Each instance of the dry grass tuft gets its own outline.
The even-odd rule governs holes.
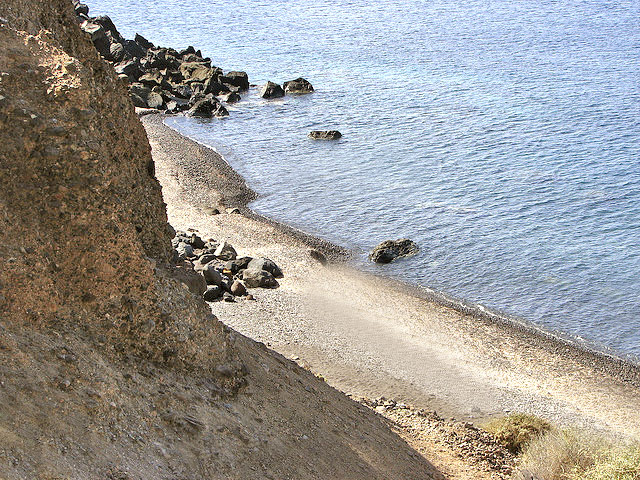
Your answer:
[[[523,449],[533,441],[551,430],[551,424],[545,420],[536,416],[527,414],[516,413],[511,415],[494,420],[488,424],[485,428],[496,437],[498,441],[504,444],[512,453],[517,454],[523,451]]]
[[[640,443],[622,444],[614,444],[610,441],[590,435],[573,431],[565,431],[554,430],[534,441],[525,449],[521,458],[521,467],[532,473],[535,478],[546,480],[640,480]]]

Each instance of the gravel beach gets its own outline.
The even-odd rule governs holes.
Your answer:
[[[196,229],[202,237],[229,241],[241,255],[271,257],[285,272],[278,289],[253,289],[254,300],[211,303],[213,312],[227,325],[293,359],[346,393],[371,398],[382,396],[438,412],[444,416],[477,423],[510,412],[531,412],[563,425],[592,428],[623,436],[640,434],[640,376],[636,366],[537,334],[533,329],[480,317],[428,300],[420,290],[382,277],[365,274],[348,265],[348,251],[253,213],[246,205],[257,196],[215,151],[185,137],[164,125],[161,114],[141,117],[153,150],[157,178],[161,182],[169,220],[176,230]],[[320,251],[331,260],[326,267],[312,258],[310,248]],[[234,207],[241,213],[226,213]],[[217,208],[222,214],[211,214]]]

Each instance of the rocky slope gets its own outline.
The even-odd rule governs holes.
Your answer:
[[[79,28],[72,4],[67,0],[4,0],[0,5],[0,359],[0,478],[103,478],[120,479],[155,478],[438,478],[442,475],[388,428],[380,417],[331,388],[305,370],[223,326],[182,280],[189,274],[173,264],[172,237],[146,137],[124,85]]]

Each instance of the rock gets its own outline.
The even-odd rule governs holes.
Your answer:
[[[115,66],[115,70],[117,74],[124,74],[132,80],[137,81],[144,73],[141,68],[139,61],[136,58],[131,60],[126,60]]]
[[[241,257],[233,260],[228,261],[225,266],[226,269],[230,271],[234,275],[240,271],[246,269],[250,262],[253,260],[252,257]]]
[[[179,54],[181,57],[185,57],[187,55],[195,54],[196,52],[194,47],[192,46],[188,46],[187,48],[180,51],[179,50]]]
[[[342,135],[339,131],[335,130],[328,131],[311,131],[308,135],[310,138],[318,140],[336,140],[342,137]]]
[[[224,75],[219,76],[219,82],[237,87],[241,90],[249,90],[249,83],[248,76],[246,72],[235,71],[231,71]]]
[[[191,244],[194,249],[201,249],[205,248],[205,243],[200,236],[199,237],[196,233],[192,233],[189,243]]]
[[[208,264],[217,259],[214,254],[204,254],[197,260],[196,264],[197,264],[201,266],[200,270],[201,270]],[[197,265],[193,267],[197,269]]]
[[[218,95],[222,93],[229,92],[229,88],[218,81],[216,77],[212,77],[204,82],[204,88],[203,92],[206,96],[206,94]]]
[[[224,240],[217,248],[214,254],[217,257],[222,260],[233,260],[237,258],[237,253],[232,245],[231,245]]]
[[[313,259],[317,261],[321,264],[326,266],[328,262],[325,256],[319,251],[315,249],[309,249],[309,254]]]
[[[215,70],[210,67],[206,62],[185,62],[179,65],[179,70],[185,79],[185,82],[205,82],[214,76]]]
[[[228,94],[223,96],[221,99],[227,103],[235,103],[241,100],[241,98],[239,94],[234,92],[232,92]]]
[[[89,7],[85,4],[81,3],[77,3],[74,7],[76,14],[79,15],[83,14],[84,15],[88,15],[89,11]]]
[[[139,58],[137,59],[143,58],[147,55],[147,51],[136,42],[131,40],[123,40],[122,44],[125,52],[128,56],[134,58]]]
[[[226,214],[239,214],[241,213],[239,209],[236,207],[232,207],[234,208],[227,208],[226,212],[228,213]]]
[[[210,285],[204,293],[203,296],[204,300],[210,302],[217,300],[222,296],[222,290],[219,286],[215,285]]]
[[[294,80],[285,82],[283,86],[285,93],[303,94],[310,93],[314,91],[314,89],[310,82],[305,79],[300,77]]]
[[[226,302],[235,302],[235,298],[234,297],[231,293],[227,292],[226,291],[223,295],[223,300]]]
[[[247,268],[249,270],[264,270],[272,274],[274,278],[279,278],[283,277],[281,269],[271,260],[267,258],[254,258],[248,263]]]
[[[208,285],[215,285],[221,287],[223,280],[222,273],[218,272],[213,264],[209,263],[202,269],[202,273]]]
[[[285,93],[281,86],[270,81],[268,81],[261,89],[260,93],[260,97],[267,99],[283,97]]]
[[[95,23],[103,27],[104,29],[110,36],[115,42],[121,43],[125,40],[120,34],[112,21],[109,16],[104,15],[102,16],[98,16],[92,19],[93,23]]]
[[[197,101],[188,111],[187,115],[195,117],[210,118],[213,116],[228,116],[228,112],[224,106],[213,97],[211,96]]]
[[[230,288],[230,292],[235,296],[243,296],[247,294],[246,288],[244,284],[238,280],[235,280],[232,284]]]
[[[382,242],[375,247],[369,256],[370,260],[377,263],[388,263],[399,257],[404,257],[413,255],[417,253],[419,249],[417,245],[412,241],[408,239],[401,239],[397,240],[389,240]]]
[[[272,274],[264,270],[251,270],[247,269],[242,272],[242,279],[244,283],[247,288],[254,288],[258,287],[267,288],[275,288],[279,286],[277,281]]]
[[[151,88],[158,86],[164,90],[170,90],[171,86],[164,76],[160,71],[155,71],[151,72],[147,72],[139,78],[139,82]]]
[[[136,32],[134,39],[135,42],[141,47],[146,50],[152,49],[154,48],[154,44],[141,35],[137,33]]]
[[[120,62],[124,59],[125,55],[125,51],[123,45],[120,43],[112,43],[110,46],[110,58],[115,62]]]
[[[161,95],[157,93],[152,91],[153,92],[150,92],[147,98],[146,103],[148,108],[158,109],[162,109],[164,105],[164,100]]]
[[[105,29],[100,25],[91,21],[85,20],[80,26],[81,29],[90,36],[92,42],[100,54],[102,56],[106,58],[110,57],[110,48],[111,42],[106,33]]]
[[[187,259],[193,257],[193,249],[190,245],[185,242],[180,242],[176,248],[176,250],[180,258]]]

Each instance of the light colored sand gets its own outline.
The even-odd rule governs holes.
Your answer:
[[[203,147],[184,139],[156,121],[144,119],[152,147],[157,175],[162,185],[170,223],[177,229],[195,228],[204,237],[228,240],[241,255],[268,256],[281,266],[285,276],[277,290],[254,289],[256,300],[212,304],[213,312],[229,326],[308,366],[334,386],[346,392],[365,397],[384,396],[425,408],[437,410],[440,414],[478,422],[509,411],[531,412],[565,425],[593,427],[625,435],[640,435],[640,391],[635,387],[602,372],[563,347],[553,347],[499,326],[484,322],[421,299],[392,282],[362,273],[344,264],[323,267],[310,258],[306,244],[270,224],[240,215],[208,215],[204,209],[224,201],[225,193],[198,177],[197,172],[208,168],[210,176],[216,174]]]

